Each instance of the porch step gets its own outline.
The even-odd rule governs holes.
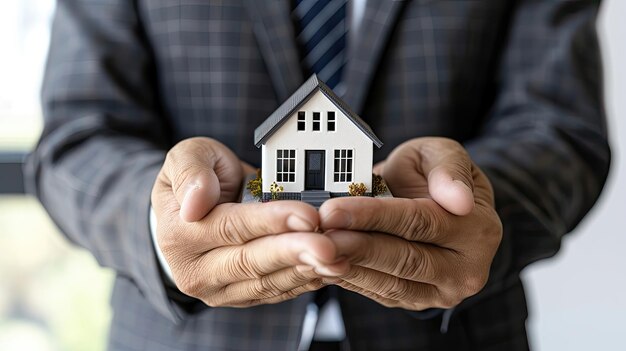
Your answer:
[[[302,191],[301,194],[301,201],[305,202],[313,206],[318,209],[323,202],[331,198],[330,192],[326,191]]]

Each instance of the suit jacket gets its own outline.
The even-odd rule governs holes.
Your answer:
[[[253,130],[304,81],[293,30],[289,1],[113,0],[59,0],[55,16],[49,58],[42,92],[45,126],[41,139],[26,168],[31,188],[69,239],[91,251],[100,263],[117,271],[112,300],[111,349],[295,350],[310,294],[283,303],[243,309],[205,307],[197,303],[185,302],[164,285],[152,245],[148,221],[151,188],[168,149],[181,139],[201,135],[220,139],[244,160],[259,166],[260,152],[253,146]],[[485,289],[446,314],[415,313],[385,308],[366,298],[341,290],[339,296],[348,338],[353,350],[527,350],[525,329],[526,307],[519,271],[529,263],[556,254],[563,235],[573,229],[595,202],[607,175],[610,157],[601,96],[601,67],[595,25],[599,1],[503,0],[461,1],[417,0],[409,1],[368,1],[358,39],[349,43],[349,57],[344,79],[348,89],[343,97],[373,128],[386,145],[374,154],[380,161],[397,145],[410,138],[435,134],[460,140],[494,185],[498,211],[504,224],[504,236]]]

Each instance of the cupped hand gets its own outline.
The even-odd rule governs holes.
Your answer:
[[[348,266],[347,262],[332,265],[332,270],[327,267],[337,261],[335,247],[331,239],[314,231],[319,225],[319,216],[313,207],[297,201],[245,204],[234,203],[239,196],[244,174],[253,169],[240,161],[224,144],[208,138],[192,138],[181,142],[170,150],[152,191],[152,203],[157,219],[158,244],[171,269],[176,286],[186,294],[197,298],[210,306],[234,306],[239,307],[280,302],[319,288],[323,285],[319,275],[331,276],[346,273]]]
[[[480,291],[487,281],[490,266],[501,239],[502,225],[494,209],[493,191],[487,178],[471,160],[462,146],[455,141],[441,138],[418,138],[402,144],[391,153],[385,162],[375,168],[383,177],[396,198],[341,198],[328,201],[320,208],[321,227],[327,231],[326,236],[332,239],[337,248],[337,255],[346,257],[351,264],[347,274],[325,280],[366,296],[388,307],[399,307],[411,310],[421,310],[433,307],[449,308]],[[340,269],[331,264],[328,269]]]

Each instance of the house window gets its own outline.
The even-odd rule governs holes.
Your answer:
[[[345,149],[341,150],[334,150],[334,182],[351,182],[353,177],[353,150],[348,150]]]
[[[297,123],[297,130],[300,131],[305,131],[306,120],[304,111],[300,111],[298,112]]]
[[[313,112],[313,125],[312,130],[315,131],[320,131],[321,121],[320,113],[318,112]]]
[[[335,131],[336,122],[335,117],[335,112],[333,111],[328,111],[327,118],[327,130],[330,131]]]
[[[295,150],[277,150],[276,165],[276,182],[295,182]]]

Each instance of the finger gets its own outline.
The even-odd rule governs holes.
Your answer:
[[[445,246],[451,241],[450,230],[452,223],[458,219],[451,215],[431,199],[376,198],[352,198],[347,197],[332,199],[326,202],[319,208],[320,225],[324,230],[335,229],[342,229],[388,233],[398,236],[410,241],[416,241]]]
[[[483,171],[478,167],[473,167],[474,188],[475,200],[477,204],[488,207],[495,208],[494,192],[490,181]]]
[[[224,247],[215,249],[209,252],[200,259],[207,261],[203,265],[210,273],[208,285],[215,286],[222,286],[245,280],[260,278],[267,275],[286,268],[301,265],[307,265],[323,272],[327,265],[333,264],[336,260],[336,252],[335,247],[331,239],[317,233],[286,233],[286,234],[267,236],[253,240],[243,245]],[[347,267],[339,265],[339,268],[327,275],[336,276],[347,273]]]
[[[191,138],[183,141],[173,147],[167,155],[162,172],[166,181],[170,184],[175,197],[180,205],[180,216],[184,221],[191,222],[201,219],[218,203],[235,200],[240,186],[239,182],[242,178],[242,168],[236,155],[222,144],[212,139],[204,138]]]
[[[319,227],[319,219],[317,211],[311,206],[299,201],[279,201],[268,203],[248,203],[244,204],[232,203],[224,203],[213,208],[207,216],[198,222],[188,223],[175,219],[159,222],[158,229],[160,234],[158,237],[159,245],[165,257],[177,257],[182,268],[199,257],[216,248],[220,247],[240,245],[260,237],[293,232],[314,232],[315,228]]]
[[[381,175],[384,173],[385,161],[381,161],[377,163],[374,166],[372,171],[374,174]]]
[[[418,138],[405,143],[398,147],[388,158],[392,160],[401,154],[410,155],[408,161],[415,170],[427,178],[429,194],[437,203],[448,211],[456,215],[466,215],[472,211],[474,204],[473,192],[474,188],[473,171],[474,166],[468,154],[460,144],[450,139],[442,138]],[[403,162],[407,162],[406,156],[402,156]]]
[[[211,297],[208,302],[209,306],[240,305],[244,305],[253,301],[266,300],[275,298],[293,290],[313,282],[316,287],[322,287],[321,279],[311,267],[301,266],[287,268],[262,277],[233,283],[222,287],[218,290],[211,294]]]
[[[431,245],[410,242],[393,236],[377,233],[369,233],[350,231],[331,231],[326,234],[332,241],[336,247],[336,256],[346,256],[351,264],[374,270],[408,280],[436,285],[445,285],[455,273],[452,267],[457,266],[457,259],[454,252]],[[329,269],[335,269],[331,265]]]
[[[252,166],[248,163],[243,161],[241,161],[243,172],[244,175],[251,174],[256,174],[259,169]]]
[[[320,280],[322,279],[315,279],[310,282],[306,284],[286,292],[280,295],[270,298],[259,300],[253,300],[246,304],[240,305],[243,307],[255,305],[268,304],[274,304],[278,303],[295,298],[305,293],[315,291],[320,289],[327,285]]]
[[[403,308],[414,311],[421,311],[433,307],[426,304],[421,303],[417,301],[409,303],[408,302],[398,301],[383,297],[373,292],[363,288],[355,285],[346,281],[335,281],[334,284],[343,288],[350,291],[357,293],[366,297],[386,307],[393,308]]]
[[[395,307],[406,307],[415,305],[416,303],[432,307],[436,306],[441,307],[444,303],[441,298],[439,292],[435,286],[428,284],[410,281],[392,276],[388,274],[362,267],[357,266],[353,266],[349,273],[339,278],[344,281],[371,293],[378,297],[382,298],[381,302],[388,303],[395,300]]]

